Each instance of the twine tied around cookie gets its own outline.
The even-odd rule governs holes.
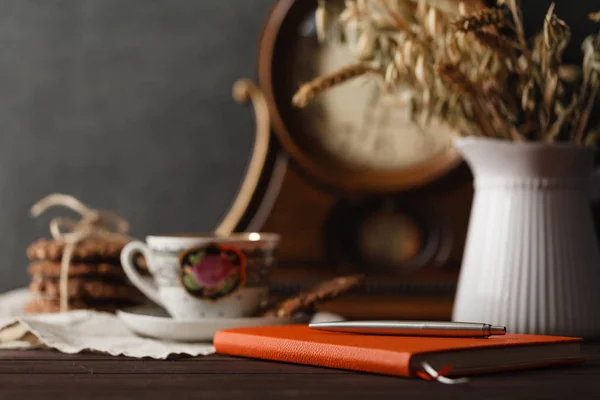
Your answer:
[[[50,231],[53,238],[65,244],[62,256],[59,281],[60,303],[60,312],[68,311],[68,272],[75,246],[80,242],[89,238],[98,238],[132,240],[127,234],[129,230],[129,225],[127,221],[116,213],[108,210],[98,210],[90,208],[74,197],[66,194],[55,193],[47,196],[38,201],[31,209],[32,216],[37,217],[52,206],[62,206],[70,209],[80,214],[82,218],[78,220],[65,217],[58,217],[50,220]],[[110,222],[115,225],[111,228]]]

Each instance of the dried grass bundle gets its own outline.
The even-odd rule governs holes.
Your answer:
[[[556,15],[554,3],[547,10],[543,28],[531,43],[526,39],[517,0],[499,0],[497,6],[469,13],[461,3],[452,14],[428,5],[425,0],[346,0],[342,11],[334,18],[335,11],[326,1],[320,0],[316,16],[318,40],[327,40],[327,31],[336,29],[356,58],[357,64],[302,85],[292,100],[297,107],[304,107],[321,93],[358,76],[368,74],[381,80],[386,89],[385,95],[398,95],[410,109],[413,120],[425,124],[433,117],[444,120],[461,135],[479,135],[517,141],[537,140],[548,141],[571,140],[580,143],[592,143],[600,137],[600,127],[592,129],[588,125],[592,111],[598,102],[600,87],[600,31],[586,38],[582,45],[584,56],[582,66],[566,65],[562,56],[571,39],[570,27]],[[589,15],[590,20],[600,22],[600,11]]]

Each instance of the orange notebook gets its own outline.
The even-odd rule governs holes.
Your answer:
[[[447,338],[367,335],[332,332],[314,330],[305,325],[285,325],[279,326],[239,328],[217,331],[213,342],[217,353],[245,357],[381,374],[409,377],[420,375],[424,368],[422,363],[427,363],[436,370],[451,370],[446,376],[469,375],[500,371],[523,369],[584,361],[580,355],[580,338],[509,334],[504,336],[493,336],[489,338]]]

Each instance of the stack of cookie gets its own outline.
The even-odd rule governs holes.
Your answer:
[[[136,288],[129,283],[121,266],[119,258],[122,248],[126,245],[125,241],[91,238],[78,243],[74,250],[68,273],[68,283],[69,309],[89,309],[108,312],[114,312],[118,309],[143,303],[145,298]],[[33,295],[33,299],[25,306],[25,313],[50,313],[60,311],[60,280],[61,260],[65,247],[64,243],[49,239],[41,239],[32,243],[27,250],[27,255],[30,262],[28,272],[32,279],[29,288]]]

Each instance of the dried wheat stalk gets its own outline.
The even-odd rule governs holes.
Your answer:
[[[530,61],[531,55],[528,46],[526,37],[523,26],[521,21],[520,10],[516,0],[499,0],[499,4],[506,4],[511,12],[517,37],[518,37],[524,56]]]
[[[451,23],[451,25],[455,30],[465,32],[477,31],[490,26],[499,27],[506,25],[508,20],[505,10],[492,8],[493,9],[485,9],[472,14],[465,15]]]
[[[349,66],[314,80],[308,83],[303,84],[294,96],[292,101],[295,106],[300,107],[304,107],[319,94],[333,87],[341,84],[353,79],[364,75],[368,73],[374,73],[381,74],[381,71],[370,67],[358,64]]]
[[[600,89],[600,32],[595,36],[589,36],[585,39],[582,47],[584,51],[583,74],[583,83],[580,94],[581,104],[583,108],[580,114],[579,119],[571,136],[575,142],[583,142],[585,133],[591,112],[593,107],[597,102]]]
[[[455,64],[443,64],[437,67],[437,72],[450,86],[455,92],[462,96],[467,97],[472,99],[477,97],[478,93],[478,89],[468,77],[461,71],[459,66]]]
[[[318,39],[320,42],[324,42],[327,28],[327,16],[326,5],[325,0],[319,0],[317,9],[315,13],[316,29]]]
[[[480,45],[497,53],[498,55],[510,60],[516,60],[516,54],[517,44],[515,43],[509,38],[493,32],[481,30],[477,30],[469,32]]]

